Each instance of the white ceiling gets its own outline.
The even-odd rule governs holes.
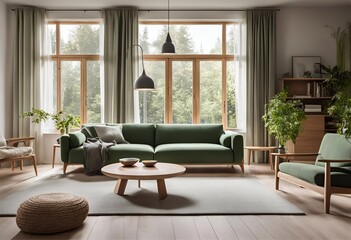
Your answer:
[[[230,9],[240,9],[270,7],[276,7],[280,8],[289,7],[330,7],[351,6],[351,0],[170,0],[170,9],[202,9],[207,10]],[[167,9],[167,0],[1,0],[11,5],[26,5],[35,6],[50,9],[98,9],[116,6],[135,6],[141,9]]]

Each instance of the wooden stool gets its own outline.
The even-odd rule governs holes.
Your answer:
[[[56,152],[56,148],[60,148],[60,144],[53,144],[53,153],[52,164],[52,168],[54,168],[55,158]]]
[[[269,153],[269,163],[271,167],[271,169],[273,169],[273,165],[271,155],[276,148],[277,147],[270,146],[272,147],[256,146],[246,146],[243,148],[248,150],[248,165],[250,165],[251,159],[251,152],[254,151],[268,151]]]

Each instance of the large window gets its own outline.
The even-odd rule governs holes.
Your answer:
[[[101,122],[100,64],[99,56],[100,48],[100,27],[98,23],[93,22],[89,23],[85,22],[77,23],[57,22],[53,22],[49,24],[48,32],[49,34],[51,59],[50,68],[53,94],[53,112],[63,111],[68,114],[72,114],[80,116],[82,124],[87,122],[94,123]]]
[[[154,79],[156,86],[156,90],[151,92],[139,92],[139,109],[141,122],[146,123],[221,123],[227,128],[236,128],[236,109],[235,84],[236,66],[235,55],[237,47],[235,41],[235,31],[236,23],[228,22],[217,22],[203,23],[199,22],[189,23],[170,23],[170,33],[176,48],[176,54],[161,54],[161,49],[167,34],[167,23],[141,22],[139,26],[139,41],[144,50],[145,69],[150,77]]]

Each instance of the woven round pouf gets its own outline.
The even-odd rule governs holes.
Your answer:
[[[30,198],[21,204],[17,211],[16,220],[17,225],[22,231],[30,233],[39,233],[43,234],[48,233],[55,233],[70,230],[78,227],[83,223],[87,216],[89,210],[89,206],[87,200],[81,197],[67,193],[51,193],[47,194],[42,194]]]

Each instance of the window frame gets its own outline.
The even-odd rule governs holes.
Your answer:
[[[61,61],[80,61],[80,87],[81,91],[80,96],[80,116],[81,124],[87,123],[87,83],[88,79],[87,72],[87,61],[100,61],[100,54],[60,54],[61,41],[60,40],[60,25],[72,25],[76,24],[83,25],[83,24],[92,25],[93,24],[100,25],[99,21],[49,21],[47,25],[56,25],[56,45],[55,54],[50,54],[50,61],[55,61],[56,63],[57,78],[56,81],[56,92],[57,96],[56,103],[56,111],[58,112],[62,110],[62,106],[61,83],[62,82],[61,75]]]
[[[236,130],[227,126],[227,113],[228,115],[227,107],[228,103],[227,96],[227,62],[234,61],[236,56],[233,54],[227,54],[227,25],[232,24],[239,24],[239,22],[231,21],[172,21],[168,23],[171,25],[222,25],[222,54],[144,54],[144,61],[165,61],[165,107],[164,122],[172,124],[172,61],[193,61],[193,91],[192,95],[193,101],[192,124],[200,124],[200,61],[220,61],[222,65],[222,100],[221,104],[222,110],[222,122],[224,129]],[[144,20],[139,22],[139,24],[150,25],[160,25],[162,24],[167,25],[168,21],[152,21]]]

